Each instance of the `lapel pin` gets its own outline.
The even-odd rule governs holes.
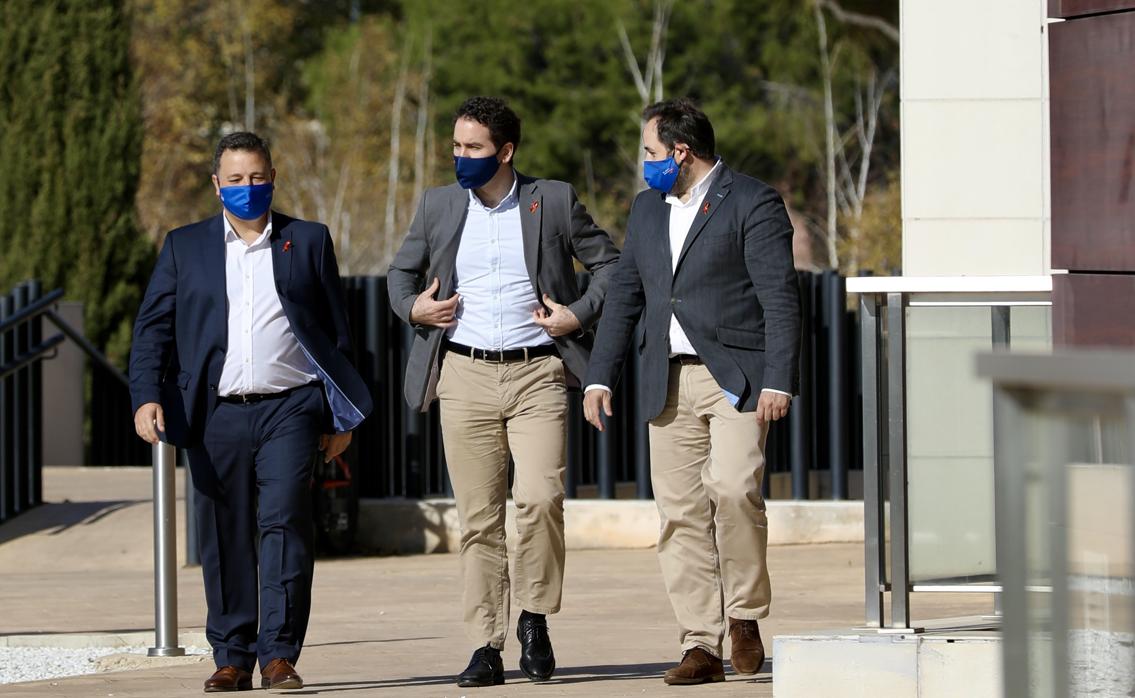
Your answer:
[[[539,201],[533,201],[530,206],[529,209],[530,213],[535,213],[539,207]]]
[[[286,240],[284,243],[283,247],[283,251],[286,252],[290,251],[291,245],[291,240]]]
[[[710,204],[707,200],[703,205],[702,212],[704,214],[708,214],[708,213],[710,209]]]

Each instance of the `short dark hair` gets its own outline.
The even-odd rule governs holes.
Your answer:
[[[224,152],[230,150],[257,152],[264,156],[270,169],[272,165],[272,158],[267,140],[254,133],[245,131],[239,131],[228,134],[221,138],[217,145],[213,158],[212,166],[214,175],[218,173],[220,161]]]
[[[503,99],[497,97],[475,96],[464,101],[458,108],[454,116],[454,123],[463,118],[468,118],[488,128],[492,142],[498,150],[507,143],[512,143],[515,149],[519,147],[521,138],[521,121],[517,114],[509,107]]]
[[[657,119],[657,129],[659,140],[671,151],[676,143],[685,143],[694,155],[704,160],[712,159],[716,155],[714,130],[708,117],[692,100],[683,97],[654,103],[643,109],[643,123]]]

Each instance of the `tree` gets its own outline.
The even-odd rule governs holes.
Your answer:
[[[0,285],[7,287],[27,277],[38,277],[48,288],[63,287],[68,298],[84,303],[86,335],[119,366],[125,365],[133,319],[153,257],[152,248],[136,228],[134,213],[142,139],[140,104],[131,71],[129,52],[129,24],[121,0],[70,0],[46,3],[29,0],[8,0],[0,9],[0,83],[6,91],[0,105],[0,170]]]

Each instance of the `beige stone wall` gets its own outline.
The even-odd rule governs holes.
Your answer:
[[[1046,0],[956,0],[948,2],[901,0],[901,102],[903,219],[903,269],[905,275],[1033,275],[1047,273],[1049,264],[1048,127]]]

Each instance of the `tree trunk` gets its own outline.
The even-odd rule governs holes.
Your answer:
[[[405,97],[411,41],[407,41],[398,74],[392,108],[392,115],[390,131],[390,148],[384,234],[384,255],[383,264],[388,263],[393,256],[395,244],[397,194],[400,164],[400,149],[401,119]]]
[[[418,93],[417,120],[415,138],[415,172],[412,208],[416,208],[424,191],[426,179],[428,175],[426,151],[426,140],[429,122],[430,85],[432,74],[432,28],[427,24],[424,45],[424,64]]]
[[[814,2],[813,8],[818,30],[824,97],[825,145],[825,176],[827,195],[827,222],[825,237],[829,266],[833,269],[839,269],[837,241],[838,235],[838,212],[836,198],[836,129],[832,91],[832,68],[829,54],[825,20],[819,2]]]

